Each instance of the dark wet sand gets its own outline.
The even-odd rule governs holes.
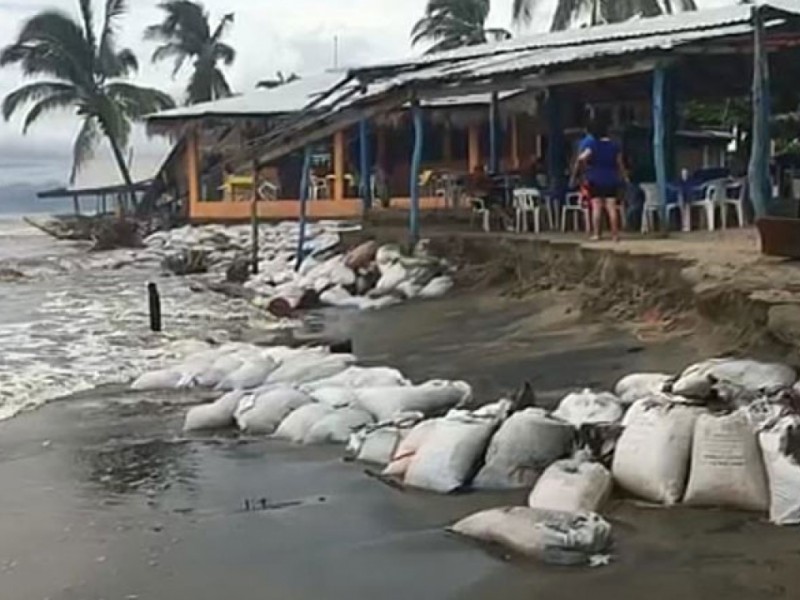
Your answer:
[[[524,501],[525,493],[444,497],[396,490],[365,476],[362,466],[342,463],[339,448],[299,448],[263,440],[180,438],[181,404],[192,397],[108,392],[60,402],[0,424],[0,599],[5,600],[221,600],[357,599],[610,598],[796,598],[800,589],[800,531],[773,527],[750,515],[711,510],[642,508],[629,502],[616,502],[605,512],[614,525],[616,544],[614,564],[604,569],[567,569],[503,560],[441,530],[443,526],[479,508]],[[574,321],[567,298],[508,303],[495,298],[454,296],[442,301],[404,306],[383,312],[328,320],[335,331],[353,330],[356,351],[365,361],[396,365],[413,378],[462,377],[471,381],[481,397],[492,399],[530,378],[549,400],[571,387],[594,384],[608,387],[621,373],[644,369],[676,369],[695,358],[691,339],[644,348],[625,334]]]

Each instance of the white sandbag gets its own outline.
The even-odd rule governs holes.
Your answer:
[[[259,356],[248,359],[238,368],[229,375],[224,378],[217,386],[218,389],[228,390],[237,389],[253,389],[263,384],[268,377],[276,368],[276,363],[268,358],[264,358]]]
[[[773,393],[779,390],[790,387],[797,381],[795,369],[780,363],[768,363],[747,359],[712,359],[689,366],[681,375],[673,386],[673,393],[686,397],[701,399],[708,398],[715,389],[719,388],[725,390],[726,399],[735,400],[740,397],[747,398],[760,393]]]
[[[517,553],[557,564],[587,564],[591,556],[606,552],[610,546],[611,527],[603,518],[594,513],[575,513],[534,509],[527,507],[504,507],[479,512],[461,520],[451,527],[450,531],[481,541],[499,544]]]
[[[683,495],[688,471],[695,420],[704,410],[700,408],[681,404],[667,404],[640,399],[631,406],[623,422],[624,430],[617,443],[612,469],[614,480],[624,489],[646,500],[671,505],[679,502]]]
[[[759,440],[768,477],[770,501],[769,516],[771,522],[778,525],[800,525],[800,457],[800,417],[792,415],[782,418],[760,433]]]
[[[585,388],[583,391],[569,394],[561,401],[553,416],[579,428],[582,424],[605,423],[616,423],[623,417],[623,410],[617,397],[610,393],[604,392],[597,393]]]
[[[393,263],[381,268],[381,275],[370,295],[384,295],[392,292],[404,281],[408,280],[408,271],[401,263]]]
[[[352,388],[377,387],[393,387],[409,385],[410,381],[404,377],[402,373],[396,369],[387,367],[364,367],[355,365],[349,367],[333,376],[307,383],[302,386],[303,390],[311,391],[321,388],[341,387]]]
[[[244,364],[244,359],[240,356],[234,353],[229,353],[219,356],[205,372],[198,375],[196,379],[197,385],[204,387],[212,387],[217,385],[224,379],[235,371]]]
[[[317,353],[304,354],[287,360],[270,374],[267,381],[271,383],[290,383],[296,385],[330,377],[344,370],[355,361],[355,357],[348,354],[335,354],[321,355]]]
[[[354,389],[343,387],[324,387],[317,388],[307,392],[314,400],[331,408],[341,408],[353,405],[357,402],[357,395]]]
[[[163,390],[177,388],[183,377],[181,372],[176,369],[162,369],[155,371],[145,373],[138,377],[131,385],[131,389],[141,391]]]
[[[286,417],[293,411],[302,406],[311,402],[310,397],[298,390],[285,386],[277,386],[257,395],[246,396],[239,404],[234,414],[235,420],[242,431],[253,434],[272,434]]]
[[[556,510],[571,512],[597,512],[611,493],[613,482],[611,474],[602,464],[578,458],[557,461],[546,469],[534,486],[528,498],[528,506],[535,509]]]
[[[686,505],[720,506],[758,511],[767,511],[769,503],[766,475],[756,434],[744,410],[727,415],[700,415],[695,422],[689,479],[684,498]]]
[[[417,451],[428,439],[435,430],[436,425],[439,419],[429,419],[417,423],[398,444],[393,454],[391,461],[383,471],[384,475],[403,478],[413,458]]]
[[[325,305],[343,308],[361,308],[361,298],[354,296],[349,292],[340,286],[334,286],[321,293],[319,297],[320,302]]]
[[[376,252],[375,259],[376,263],[382,268],[396,262],[402,257],[402,253],[398,245],[394,244],[387,244],[378,248]]]
[[[275,432],[274,437],[298,443],[303,443],[308,433],[312,427],[326,416],[333,412],[332,408],[323,404],[313,403],[309,403],[291,412],[280,424]]]
[[[438,420],[433,431],[415,453],[406,471],[405,483],[410,486],[442,493],[449,493],[462,487],[473,473],[477,462],[484,453],[498,422],[496,418],[475,416],[467,411],[451,411],[446,417]]]
[[[426,416],[435,415],[455,406],[462,405],[468,402],[472,397],[471,387],[466,382],[433,380],[417,386],[370,387],[357,390],[358,404],[373,415],[377,421],[389,420],[399,413],[419,411]]]
[[[655,373],[635,373],[626,376],[619,380],[615,387],[614,392],[622,404],[629,405],[638,400],[648,398],[660,394],[664,391],[664,387],[671,379],[670,375]]]
[[[454,280],[449,276],[445,275],[443,276],[435,277],[422,288],[417,295],[419,298],[438,298],[447,294],[454,285]]]
[[[348,407],[334,410],[315,423],[307,433],[303,441],[304,444],[322,444],[331,443],[346,444],[354,432],[369,424],[373,423],[373,418],[368,412],[358,408]]]
[[[473,486],[486,489],[503,489],[526,488],[532,486],[545,468],[556,460],[569,454],[573,446],[574,431],[570,424],[548,417],[545,410],[537,408],[528,408],[510,416],[500,427],[492,438],[485,456],[485,463],[475,479]]]
[[[355,455],[357,461],[381,465],[387,465],[390,461],[403,437],[408,433],[409,429],[397,426],[388,426],[373,428],[367,427],[368,431],[364,433],[363,438],[356,442],[351,439],[348,443],[350,455],[358,445],[358,451]],[[354,436],[358,436],[357,432]]]
[[[171,342],[166,349],[166,354],[170,356],[175,356],[179,358],[185,358],[206,351],[212,350],[211,345],[205,341],[194,339],[187,339]]]
[[[184,423],[183,431],[190,431],[219,429],[234,426],[234,413],[241,400],[245,396],[243,392],[238,390],[227,393],[217,400],[209,404],[193,407],[187,412]]]
[[[422,288],[423,287],[416,283],[411,279],[406,279],[398,284],[395,289],[400,294],[407,300],[413,299],[418,295]]]

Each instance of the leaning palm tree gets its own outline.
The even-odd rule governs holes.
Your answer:
[[[650,17],[682,11],[692,11],[697,9],[695,0],[558,0],[551,25],[551,31],[558,31],[568,29],[579,15],[589,13],[589,25],[620,22],[637,16]],[[531,21],[535,10],[543,0],[513,0],[512,12],[515,23],[527,24]]]
[[[173,77],[179,72],[187,60],[192,59],[194,69],[187,88],[187,104],[214,100],[232,95],[231,89],[219,65],[220,60],[225,66],[230,66],[235,59],[236,51],[222,39],[235,18],[232,12],[224,15],[214,30],[210,28],[209,15],[201,4],[187,0],[167,0],[158,5],[165,13],[164,19],[161,23],[148,27],[145,31],[145,39],[161,42],[152,55],[153,62],[174,59]]]
[[[132,121],[156,111],[174,106],[172,98],[156,89],[136,86],[124,80],[138,68],[136,56],[128,49],[117,50],[115,37],[118,19],[126,12],[126,0],[105,0],[105,13],[101,28],[96,31],[91,0],[80,0],[80,21],[59,10],[46,10],[35,15],[24,23],[15,42],[5,47],[0,54],[0,66],[18,64],[25,76],[40,78],[8,94],[3,101],[2,110],[5,121],[25,106],[32,105],[23,119],[23,134],[44,114],[61,109],[73,109],[82,120],[82,125],[74,143],[70,182],[74,181],[81,166],[92,157],[101,133],[108,139],[117,165],[126,185],[131,188],[133,184],[124,155],[128,140]]]
[[[291,83],[300,79],[300,76],[293,72],[287,76],[281,71],[277,71],[275,79],[271,79],[259,81],[256,85],[257,88],[272,89],[279,87],[286,84]]]
[[[430,41],[434,43],[426,51],[426,55],[459,47],[480,44],[492,41],[507,39],[512,35],[504,29],[484,27],[490,11],[490,0],[428,0],[425,15],[415,25],[411,32],[412,44],[416,45],[424,41]]]

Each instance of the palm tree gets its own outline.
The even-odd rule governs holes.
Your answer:
[[[568,29],[573,23],[577,16],[588,11],[590,15],[590,25],[620,22],[637,16],[648,17],[657,16],[663,14],[672,14],[678,11],[692,11],[697,9],[695,0],[558,0],[551,25],[551,31],[558,31]],[[513,0],[513,16],[515,23],[530,24],[534,11],[539,4],[541,0]]]
[[[258,82],[256,86],[258,88],[272,89],[296,81],[300,79],[299,75],[293,72],[286,77],[282,71],[277,71],[275,79],[263,80]]]
[[[166,13],[163,22],[146,28],[145,39],[161,42],[160,46],[154,51],[152,58],[153,62],[174,59],[173,77],[177,74],[188,59],[193,59],[194,69],[187,88],[187,103],[191,104],[213,100],[232,95],[231,89],[222,71],[218,65],[220,61],[228,67],[235,61],[236,51],[222,39],[235,18],[233,13],[225,14],[212,32],[208,15],[201,4],[187,0],[167,0],[158,5]]]
[[[428,0],[425,16],[416,23],[411,33],[412,45],[416,45],[424,41],[430,41],[434,44],[426,50],[426,55],[459,47],[480,44],[492,40],[508,39],[511,35],[507,30],[495,28],[485,28],[490,9],[490,0]]]
[[[80,0],[80,21],[61,11],[51,9],[38,13],[24,23],[15,41],[0,52],[0,66],[17,64],[26,77],[38,77],[37,81],[23,85],[5,97],[2,108],[5,121],[28,104],[32,105],[23,120],[23,133],[45,113],[72,108],[83,122],[73,146],[73,162],[70,179],[73,184],[81,165],[91,158],[101,133],[108,139],[117,165],[126,185],[131,188],[133,184],[123,153],[127,146],[132,120],[174,105],[172,98],[156,89],[137,86],[124,80],[139,67],[132,50],[116,48],[117,22],[127,9],[126,0],[105,0],[105,13],[101,28],[96,31],[91,0]]]

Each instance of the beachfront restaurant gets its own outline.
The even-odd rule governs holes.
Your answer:
[[[608,112],[638,184],[647,191],[641,208],[650,224],[716,228],[730,214],[733,222],[746,220],[748,208],[759,218],[779,213],[796,215],[797,205],[777,194],[771,163],[773,147],[770,130],[772,112],[796,108],[800,52],[800,1],[777,0],[756,5],[740,5],[569,31],[535,35],[350,70],[347,77],[364,91],[355,97],[333,98],[324,111],[306,110],[253,146],[250,153],[260,164],[313,145],[330,134],[406,107],[414,134],[405,151],[410,160],[411,238],[418,236],[422,189],[417,183],[429,138],[424,103],[460,96],[489,94],[489,169],[493,174],[502,172],[498,150],[503,144],[498,124],[503,94],[511,92],[530,101],[537,124],[538,151],[546,172],[537,196],[556,216],[569,209],[588,216],[569,188],[570,136],[586,109]],[[678,108],[688,101],[712,103],[747,98],[750,109],[744,131],[700,132],[713,147],[698,147],[698,132],[682,128]],[[728,157],[729,145],[738,153],[738,165]]]

